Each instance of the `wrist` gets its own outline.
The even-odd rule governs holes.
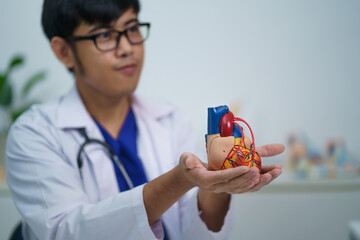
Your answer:
[[[178,166],[168,172],[160,176],[149,182],[144,186],[143,191],[143,195],[144,203],[148,218],[149,224],[151,225],[160,218],[162,214],[184,195],[187,192],[194,186],[182,173]]]
[[[230,198],[231,198],[231,194],[229,194],[225,192],[219,193],[215,193],[208,190],[200,189],[199,188],[198,195],[198,201],[204,203],[218,204],[221,203],[228,203]]]
[[[230,203],[231,195],[227,193],[216,193],[206,190],[199,189],[198,196],[198,208],[201,212],[200,217],[206,224],[208,229],[214,232],[220,231],[224,223],[225,217],[229,209]]]
[[[196,186],[196,185],[187,178],[182,170],[180,165],[178,165],[173,169],[174,173],[174,184],[180,188],[184,189],[186,192],[190,190],[191,189]]]

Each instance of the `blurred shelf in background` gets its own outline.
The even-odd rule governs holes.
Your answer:
[[[288,180],[280,179],[275,181],[261,190],[261,192],[266,193],[279,193],[279,192],[283,193],[290,192],[288,193],[301,192],[341,192],[360,191],[360,178],[356,178],[352,179],[344,179],[322,180]]]

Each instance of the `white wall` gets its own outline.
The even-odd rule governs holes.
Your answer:
[[[321,150],[329,137],[344,138],[351,151],[360,155],[359,128],[360,116],[360,96],[359,92],[360,86],[360,1],[354,0],[268,0],[184,1],[153,0],[142,2],[141,20],[150,21],[152,25],[150,38],[146,44],[146,61],[138,92],[144,95],[173,102],[193,117],[193,124],[198,134],[199,145],[203,145],[203,135],[206,130],[206,107],[237,102],[241,104],[240,116],[248,121],[254,130],[257,144],[259,145],[271,142],[285,142],[288,133],[295,131],[306,131]],[[11,56],[16,53],[24,53],[27,58],[27,64],[22,70],[13,75],[14,79],[22,81],[31,74],[44,69],[48,72],[46,83],[39,87],[32,96],[42,100],[47,100],[65,93],[72,84],[72,78],[54,57],[40,27],[40,19],[42,0],[0,1],[0,69],[3,70]],[[320,196],[309,197],[301,194],[289,193],[289,195],[273,195],[257,203],[272,206],[271,211],[283,216],[289,209],[277,203],[291,198],[299,213],[287,216],[290,227],[278,229],[277,239],[290,239],[291,234],[298,234],[297,225],[301,226],[306,223],[306,215],[300,215],[306,209],[313,209],[309,214],[324,214],[311,204],[316,201],[318,207],[329,197],[334,206],[343,204],[342,197],[353,207],[360,200],[358,195],[343,195],[344,193]],[[341,231],[343,240],[345,220],[351,217],[351,211],[337,211],[335,216],[321,215],[317,218],[331,225],[330,232]],[[267,234],[271,235],[273,220],[260,218],[263,212],[257,212],[261,226],[265,228]],[[310,229],[315,236],[322,236],[319,229]],[[285,153],[272,161],[282,162],[285,157]],[[330,218],[341,219],[341,224],[331,224],[334,220]],[[294,199],[308,198],[299,204]],[[355,208],[353,213],[359,218],[359,210]],[[244,221],[241,214],[238,221]]]
[[[142,19],[153,22],[152,34],[147,46],[148,50],[147,62],[139,92],[148,95],[171,100],[186,108],[194,118],[194,124],[199,132],[204,133],[206,128],[206,107],[240,101],[242,106],[241,114],[253,127],[258,144],[273,142],[284,142],[289,131],[305,130],[321,149],[328,137],[343,137],[351,150],[360,153],[359,134],[360,108],[355,104],[360,102],[360,35],[360,1],[331,0],[303,1],[289,0],[261,1],[209,1],[143,1],[143,10]]]
[[[193,123],[199,135],[199,144],[202,144],[204,134],[206,130],[206,107],[241,102],[241,116],[247,120],[254,129],[257,145],[271,142],[285,142],[288,132],[297,131],[306,131],[321,150],[324,146],[325,140],[330,137],[344,138],[350,150],[360,155],[360,144],[358,138],[360,134],[360,108],[355,104],[360,102],[360,66],[360,2],[356,0],[336,0],[298,1],[294,0],[252,1],[238,0],[216,1],[183,1],[154,0],[142,2],[141,20],[150,21],[152,25],[150,38],[146,44],[147,51],[144,69],[138,92],[151,97],[169,100],[182,108],[193,117]],[[33,96],[45,100],[61,95],[68,90],[73,81],[71,77],[55,58],[41,30],[40,19],[42,0],[24,1],[0,1],[0,66],[2,70],[13,53],[24,53],[27,58],[27,64],[24,69],[12,76],[20,82],[32,73],[45,69],[48,73],[47,82],[37,89]]]

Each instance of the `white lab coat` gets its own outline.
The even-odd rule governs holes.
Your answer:
[[[85,140],[77,129],[85,127],[90,138],[103,140],[103,136],[84,106],[75,86],[67,95],[48,103],[34,106],[19,118],[12,127],[9,134],[6,153],[7,163],[7,180],[17,208],[23,217],[23,233],[26,239],[102,239],[161,239],[163,232],[160,221],[149,227],[142,194],[143,185],[128,191],[119,193],[116,177],[107,151],[99,145],[87,146],[82,169],[83,180],[81,180],[76,158],[80,146]],[[184,151],[194,152],[194,141],[188,123],[176,109],[169,104],[146,100],[133,95],[132,105],[138,129],[137,148],[149,181],[168,171],[178,164],[179,157]],[[217,233],[210,232],[200,218],[197,206],[196,187],[186,194],[165,213],[163,217],[170,239],[226,239],[231,227],[231,214],[227,214],[222,230]]]

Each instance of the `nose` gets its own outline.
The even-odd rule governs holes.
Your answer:
[[[116,55],[120,57],[125,57],[133,54],[133,46],[129,41],[125,34],[122,34],[120,37],[118,47],[116,49]]]

